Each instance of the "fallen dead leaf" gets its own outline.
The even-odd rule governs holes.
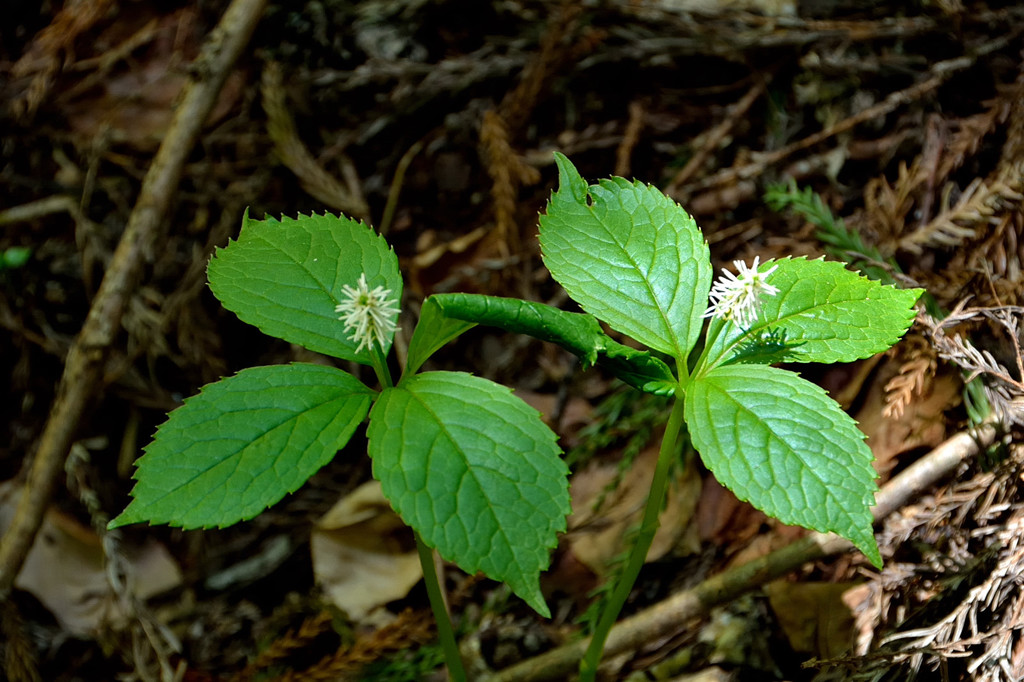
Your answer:
[[[820,658],[832,658],[849,651],[853,643],[853,615],[843,601],[843,594],[857,585],[849,583],[810,583],[779,580],[767,584],[764,588],[776,617],[792,648],[797,652],[808,653]]]
[[[112,142],[144,150],[155,149],[164,137],[174,114],[175,105],[188,78],[186,65],[197,45],[198,34],[193,10],[185,8],[162,16],[143,47],[137,49],[130,58],[123,61],[130,67],[115,69],[101,79],[90,79],[84,82],[96,81],[91,88],[63,103],[62,109],[74,134],[87,141],[107,134]],[[206,122],[207,127],[220,120],[228,113],[245,89],[245,75],[238,70],[229,75]],[[78,87],[69,85],[74,91]]]
[[[337,502],[317,523],[310,538],[314,576],[332,603],[344,610],[354,622],[366,624],[381,625],[387,618],[381,607],[391,601],[404,597],[423,576],[411,531],[391,508],[377,481],[370,481]]]
[[[702,489],[698,505],[697,518],[700,540],[718,545],[723,547],[733,543],[744,544],[759,533],[763,524],[768,520],[765,514],[739,499],[710,474]]]
[[[559,397],[552,393],[539,393],[527,390],[517,389],[514,394],[542,414],[542,420],[558,433],[562,447],[567,451],[574,447],[578,444],[578,431],[591,422],[593,410],[590,402],[584,398],[577,396],[569,397],[561,408],[560,418],[557,424],[552,423],[552,417],[558,409]],[[538,361],[544,361],[543,355]]]
[[[32,594],[44,604],[66,631],[76,637],[89,638],[94,636],[104,627],[119,627],[129,616],[107,578],[107,563],[101,538],[90,528],[81,524],[66,514],[51,509],[47,513],[35,541],[15,582],[16,587]],[[142,601],[181,584],[181,574],[177,565],[165,548],[155,541],[148,541],[139,548],[125,548],[128,592]],[[11,480],[0,484],[0,530],[7,530],[22,489]]]
[[[573,512],[569,519],[568,545],[578,559],[599,575],[605,575],[612,559],[629,549],[627,533],[640,522],[648,495],[658,455],[658,445],[652,445],[639,454],[614,490],[606,494],[603,504],[595,509],[595,504],[615,479],[618,465],[614,463],[595,463],[573,476],[570,484]],[[665,509],[661,511],[659,528],[647,556],[647,562],[657,560],[679,546],[695,514],[701,488],[701,481],[695,467],[686,467],[684,471],[678,471],[669,487]]]
[[[919,448],[932,449],[946,438],[946,420],[943,412],[960,403],[960,380],[948,373],[940,373],[933,379],[923,395],[914,397],[898,418],[889,418],[882,416],[885,405],[885,385],[899,371],[899,363],[889,362],[881,370],[877,378],[873,382],[863,405],[855,416],[861,430],[868,436],[867,442],[875,456],[875,467],[882,479],[887,479],[889,473],[897,465],[900,454]]]

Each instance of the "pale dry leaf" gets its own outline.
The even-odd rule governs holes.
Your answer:
[[[811,654],[820,658],[830,658],[842,654],[850,649],[854,635],[854,618],[850,610],[843,602],[843,594],[856,585],[849,583],[793,582],[786,580],[779,580],[766,584],[764,589],[781,628],[794,651]]]
[[[317,523],[311,535],[311,547],[314,577],[332,603],[345,611],[354,622],[382,625],[387,616],[379,608],[391,601],[404,597],[423,576],[411,531],[391,508],[377,481],[369,481],[338,501]]]
[[[658,453],[658,445],[652,445],[639,454],[613,491],[609,493],[605,489],[616,479],[618,467],[615,463],[592,464],[574,476],[570,484],[573,511],[569,519],[569,545],[574,555],[598,575],[606,574],[613,559],[629,549],[629,531],[639,525],[650,488]],[[685,472],[679,472],[670,483],[665,506],[659,518],[660,524],[647,557],[648,562],[659,559],[680,545],[695,514],[702,484],[699,475],[693,467],[687,467]],[[603,503],[595,509],[595,502],[603,496]]]
[[[936,362],[934,356],[918,355],[907,360],[900,366],[899,373],[885,384],[885,405],[881,415],[886,418],[900,418],[906,408],[914,398],[923,395],[935,374]]]
[[[52,509],[47,512],[35,541],[15,582],[16,587],[31,593],[50,610],[65,631],[77,637],[93,637],[104,627],[118,627],[126,623],[129,616],[125,611],[121,599],[109,583],[102,541],[92,529],[79,523],[67,515]],[[127,589],[135,598],[143,600],[176,587],[182,580],[180,569],[163,546],[153,541],[148,541],[143,546],[126,550]],[[21,492],[21,487],[11,481],[0,484],[0,533],[8,527]]]

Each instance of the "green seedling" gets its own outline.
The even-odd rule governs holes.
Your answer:
[[[476,324],[488,324],[555,343],[640,390],[671,397],[671,408],[641,529],[581,664],[581,679],[594,680],[604,641],[634,583],[653,539],[672,461],[678,456],[683,429],[709,469],[736,494],[781,521],[844,536],[879,566],[870,510],[876,488],[871,453],[854,421],[819,387],[772,363],[848,362],[889,349],[909,327],[920,290],[901,290],[867,280],[837,263],[799,258],[737,266],[714,284],[708,245],[691,216],[656,188],[616,177],[588,187],[567,158],[558,154],[559,186],[540,221],[540,240],[547,269],[586,312],[570,313],[533,302],[467,294],[434,295],[425,301],[398,380],[387,369],[402,288],[397,258],[383,239],[362,223],[329,215],[258,221],[245,216],[239,239],[216,253],[207,270],[212,291],[228,309],[266,333],[327,355],[373,367],[378,385],[372,386],[335,367],[299,363],[249,369],[207,386],[169,416],[139,460],[132,502],[110,527],[145,521],[189,528],[223,526],[251,518],[298,487],[342,448],[365,419],[373,471],[390,503],[415,533],[449,671],[455,679],[466,679],[433,567],[432,550],[464,569],[504,582],[541,615],[550,615],[538,584],[569,511],[567,472],[554,436],[535,411],[502,386],[466,373],[419,370],[433,353]],[[609,338],[600,322],[648,348],[637,350]]]

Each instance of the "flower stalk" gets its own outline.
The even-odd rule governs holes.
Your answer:
[[[342,313],[339,319],[344,322],[345,331],[350,332],[349,339],[357,343],[356,354],[364,349],[368,349],[373,368],[382,386],[389,387],[394,385],[386,366],[386,355],[384,350],[397,329],[395,321],[399,312],[398,302],[391,297],[392,291],[381,286],[370,289],[367,283],[365,273],[362,273],[355,287],[344,285],[342,289],[343,300],[335,308],[335,312]]]
[[[351,331],[350,340],[357,342],[356,353],[367,348],[376,375],[381,385],[386,388],[394,387],[394,382],[387,366],[385,348],[397,329],[395,320],[399,312],[398,302],[391,297],[392,291],[381,286],[370,289],[366,280],[366,274],[362,273],[355,287],[345,285],[342,289],[344,300],[335,307],[345,325],[345,331]],[[419,534],[415,532],[416,544],[430,605],[434,615],[450,678],[454,682],[466,682],[467,677],[445,601],[440,581],[434,563],[434,551],[424,543]]]

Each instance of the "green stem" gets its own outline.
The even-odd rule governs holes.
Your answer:
[[[389,370],[388,371],[386,357],[381,348],[377,343],[373,343],[370,347],[372,366],[379,381],[382,387],[387,388],[393,387],[394,383]]]
[[[694,374],[698,373],[702,371],[706,362],[707,355],[714,345],[724,329],[731,323],[725,321],[714,330],[714,334],[711,333],[716,319],[713,318],[709,324],[705,337],[705,342],[703,350],[694,368]]]
[[[467,682],[467,677],[443,595],[435,566],[433,550],[424,543],[418,533],[414,531],[418,553],[429,601],[435,618],[439,639],[442,646],[450,677],[455,682]],[[381,385],[386,388],[394,387],[394,383],[386,364],[386,358],[380,347],[375,344],[371,347],[371,356],[375,372]]]
[[[443,596],[435,567],[433,550],[424,543],[418,533],[414,533],[420,561],[430,604],[435,618],[438,631],[439,640],[442,646],[450,677],[455,682],[467,682],[467,677]]]
[[[644,511],[642,524],[624,570],[604,609],[579,668],[581,682],[594,682],[601,659],[605,642],[627,599],[643,566],[659,525],[659,518],[666,492],[671,464],[677,449],[677,444],[684,420],[684,401],[682,392],[678,390],[665,430],[648,499]]]

